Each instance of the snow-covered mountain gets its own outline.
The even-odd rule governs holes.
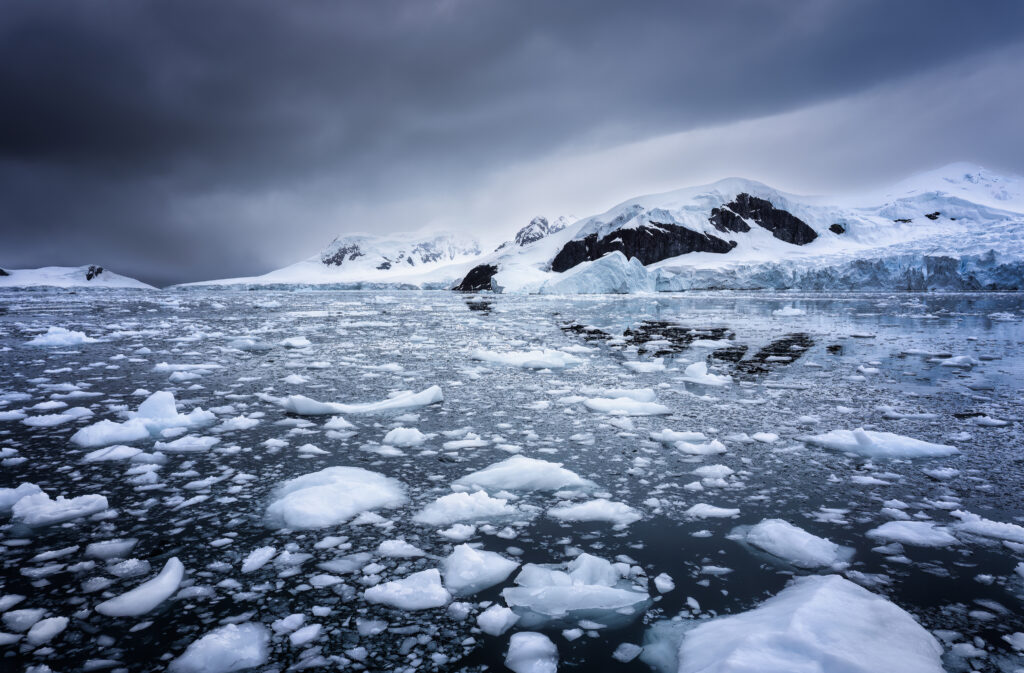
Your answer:
[[[633,198],[602,213],[582,219],[537,217],[492,252],[482,254],[475,239],[449,234],[350,235],[337,238],[320,255],[262,276],[213,281],[191,285],[328,286],[347,288],[446,289],[516,293],[615,293],[719,289],[897,290],[1024,290],[1024,179],[997,174],[972,164],[959,163],[911,177],[891,187],[866,193],[829,196],[798,196],[752,180],[729,178],[712,184]]]
[[[352,288],[381,286],[448,288],[465,273],[465,265],[480,256],[481,250],[477,239],[462,234],[440,233],[404,233],[381,235],[360,233],[337,237],[318,255],[292,265],[258,276],[226,279],[187,284],[178,287],[221,285],[283,286],[310,285]]]
[[[1024,180],[1005,177],[968,164],[954,164],[902,182],[883,192],[841,197],[806,197],[785,193],[753,180],[727,179],[709,185],[634,198],[522,248],[501,249],[482,259],[455,288],[468,291],[563,293],[675,291],[691,289],[934,290],[1024,290]]]
[[[121,288],[156,289],[152,286],[132,278],[117,274],[96,265],[87,265],[79,267],[61,267],[55,266],[32,269],[18,269],[0,268],[0,287],[45,287],[76,288],[80,287],[97,288]]]
[[[501,250],[513,246],[523,247],[532,244],[549,235],[561,231],[577,220],[573,217],[561,216],[550,220],[543,216],[536,216],[524,227],[518,231],[513,239],[500,245],[497,249]]]

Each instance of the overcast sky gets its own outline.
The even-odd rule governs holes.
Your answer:
[[[994,170],[1024,175],[1024,2],[912,0],[726,0],[656,2],[588,0],[382,0],[371,2],[248,0],[99,1],[9,0],[0,17],[0,267],[97,264],[157,284],[258,274],[313,255],[337,234],[439,228],[472,232],[489,244],[506,238],[535,214],[594,214],[633,196],[742,175],[797,193],[826,193],[879,185],[953,161],[973,161]]]

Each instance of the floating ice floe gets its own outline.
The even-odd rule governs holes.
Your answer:
[[[66,629],[69,622],[68,617],[49,617],[41,620],[31,627],[26,635],[26,640],[30,645],[37,646],[42,645],[52,640]]]
[[[685,368],[682,380],[688,382],[708,386],[719,387],[727,385],[731,383],[732,379],[729,375],[717,375],[708,373],[706,362],[701,361],[691,364]]]
[[[582,364],[584,360],[576,356],[557,350],[548,349],[514,352],[498,352],[479,349],[475,349],[468,354],[471,359],[486,362],[529,369],[561,369]]]
[[[74,407],[57,414],[50,414],[28,417],[22,420],[23,424],[30,427],[53,427],[93,415],[92,411],[83,407]]]
[[[520,515],[520,510],[513,505],[508,504],[508,499],[490,497],[485,491],[476,491],[472,493],[460,492],[444,495],[425,507],[413,517],[414,522],[430,525],[445,525],[465,521],[483,521]]]
[[[383,583],[364,590],[364,598],[367,602],[387,605],[398,609],[411,611],[442,607],[451,600],[451,595],[442,585],[440,573],[436,568],[426,570],[414,573],[404,578]]]
[[[506,667],[515,673],[556,673],[559,659],[558,650],[554,643],[542,633],[525,631],[512,634],[509,643],[509,649],[504,662]]]
[[[384,444],[397,447],[403,447],[407,448],[423,444],[429,437],[415,428],[398,427],[390,430],[385,436],[383,440]]]
[[[654,373],[666,371],[666,366],[663,358],[656,358],[651,361],[626,361],[621,364],[635,373]]]
[[[308,338],[301,336],[297,337],[291,337],[283,339],[280,343],[283,347],[291,349],[299,349],[309,347],[311,343]]]
[[[909,614],[894,604],[838,575],[800,577],[784,590],[750,611],[705,621],[686,631],[679,646],[676,673],[736,673],[754,671],[761,673],[792,673],[796,671],[842,671],[846,673],[877,673],[881,671],[898,671],[902,673],[943,673],[942,645]]]
[[[751,545],[798,567],[810,569],[814,568],[837,567],[849,561],[853,554],[853,550],[836,544],[827,539],[819,537],[781,519],[766,519],[748,529],[739,531],[737,536]]]
[[[516,561],[508,559],[498,553],[476,549],[465,543],[455,547],[450,555],[441,560],[441,568],[445,586],[454,596],[462,596],[474,594],[504,581],[520,564]]]
[[[354,404],[320,402],[302,395],[292,395],[284,397],[276,397],[265,394],[258,395],[262,400],[276,404],[291,413],[302,415],[322,415],[376,413],[423,406],[442,402],[444,398],[441,388],[435,385],[417,393],[410,391],[404,391],[378,402]]]
[[[197,429],[212,424],[216,418],[214,414],[199,407],[186,414],[178,413],[173,393],[166,391],[156,391],[140,404],[137,411],[128,413],[128,420],[120,423],[106,420],[90,425],[77,431],[71,438],[72,443],[84,448],[96,448],[113,444],[125,444],[145,439],[166,429],[177,428]]]
[[[649,595],[626,578],[630,572],[629,564],[614,563],[583,552],[566,566],[526,564],[514,580],[517,586],[504,589],[501,593],[507,604],[520,614],[524,626],[530,627],[558,620],[590,619],[606,625],[621,624],[640,614],[649,600]]]
[[[958,544],[958,540],[946,528],[927,521],[890,521],[870,530],[865,534],[870,538],[887,542],[896,542],[915,546],[930,547],[945,547]]]
[[[82,461],[88,463],[109,461],[126,460],[144,452],[140,449],[124,445],[115,445],[95,450],[83,456]]]
[[[650,436],[653,440],[672,445],[679,452],[689,455],[712,455],[724,453],[728,450],[723,443],[717,440],[708,440],[704,433],[687,431],[679,432],[667,429],[657,432],[651,432]]]
[[[585,490],[595,487],[594,483],[565,468],[561,464],[517,455],[457,479],[452,485],[489,491],[509,490],[514,491],[521,490],[530,491],[537,490],[554,491],[562,489],[572,489]]]
[[[241,624],[230,624],[217,628],[189,645],[185,652],[171,663],[167,669],[172,673],[228,673],[262,665],[266,662],[269,654],[268,645],[270,637],[268,629],[261,624],[249,622]]]
[[[255,549],[247,555],[242,564],[241,569],[241,573],[250,573],[260,569],[270,561],[277,553],[276,547],[270,546],[263,546]]]
[[[853,430],[836,430],[823,434],[805,437],[804,442],[834,450],[858,454],[871,458],[918,458],[950,456],[959,453],[958,449],[952,446],[932,443],[888,432],[869,431],[860,428]]]
[[[583,502],[561,505],[548,510],[547,516],[564,521],[590,522],[599,521],[607,522],[620,526],[626,526],[641,519],[642,515],[640,511],[624,503],[612,501],[603,498],[599,498]]]
[[[639,401],[632,397],[622,397],[611,398],[601,397],[584,399],[583,404],[590,410],[617,416],[639,416],[662,415],[671,414],[671,409],[659,403],[648,401]]]
[[[691,518],[701,519],[714,518],[730,518],[739,515],[740,511],[738,508],[723,508],[704,503],[696,503],[685,511],[684,515]]]
[[[42,346],[46,347],[55,346],[70,346],[97,342],[100,340],[89,337],[83,332],[70,330],[60,327],[50,326],[45,333],[32,338],[25,344],[31,346]]]
[[[80,496],[69,499],[59,495],[55,500],[43,491],[20,498],[12,505],[12,520],[20,522],[30,526],[45,526],[72,520],[94,514],[106,510],[108,506],[107,500],[103,495],[93,494]]]
[[[362,468],[343,466],[335,466],[286,481],[275,492],[266,512],[268,522],[272,525],[301,529],[320,528],[340,524],[361,513],[376,509],[401,506],[406,501],[405,488],[399,481]]]
[[[22,498],[32,495],[43,494],[42,490],[38,485],[29,482],[25,482],[14,488],[0,488],[0,513],[9,513],[14,505]]]
[[[517,623],[520,618],[515,612],[508,608],[495,603],[478,615],[476,621],[479,628],[485,633],[492,636],[500,636]]]
[[[133,442],[150,438],[150,433],[144,422],[138,419],[134,419],[121,423],[108,420],[103,420],[78,430],[70,439],[72,443],[84,448],[94,448],[119,443]]]
[[[184,567],[177,557],[171,557],[157,576],[145,582],[132,590],[97,605],[95,609],[101,614],[114,617],[133,617],[143,615],[151,611],[171,596],[178,588],[184,576]]]
[[[219,438],[214,437],[191,435],[186,435],[169,442],[155,442],[154,448],[161,451],[179,453],[188,453],[203,452],[207,451],[215,445],[220,442]]]
[[[1003,540],[1024,545],[1024,526],[1016,524],[1001,522],[990,520],[963,510],[956,510],[950,513],[961,521],[954,525],[955,529],[973,535]]]
[[[805,315],[805,311],[792,306],[788,306],[780,309],[773,310],[771,315],[779,317],[789,317]]]

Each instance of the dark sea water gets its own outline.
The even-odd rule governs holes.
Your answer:
[[[374,558],[383,581],[435,566],[453,544],[411,517],[463,475],[509,457],[512,445],[523,455],[559,463],[597,484],[602,495],[641,510],[643,519],[620,529],[608,523],[562,523],[544,515],[483,525],[470,541],[529,563],[564,563],[582,551],[614,561],[622,555],[652,578],[667,572],[677,585],[633,618],[569,642],[560,632],[575,625],[572,617],[543,629],[558,646],[562,671],[650,671],[641,659],[622,664],[609,656],[621,642],[643,644],[651,625],[682,614],[684,622],[748,610],[806,572],[728,537],[738,527],[777,517],[855,551],[844,575],[905,608],[947,645],[969,642],[986,653],[969,661],[950,652],[944,661],[950,670],[1013,670],[1023,664],[1002,636],[1024,630],[1024,576],[1014,570],[1024,559],[1024,545],[956,532],[954,510],[1024,526],[1024,346],[1024,297],[1019,295],[805,294],[724,293],[599,297],[463,296],[446,292],[31,292],[0,293],[0,411],[50,414],[29,408],[51,399],[90,409],[94,416],[48,428],[0,420],[0,488],[31,481],[52,495],[103,494],[109,512],[47,527],[27,527],[0,513],[0,594],[27,597],[12,609],[37,608],[71,619],[66,630],[44,646],[0,645],[0,668],[14,671],[44,663],[56,671],[106,670],[159,671],[201,635],[228,621],[269,623],[295,612],[325,627],[319,639],[301,648],[275,635],[265,670],[322,665],[328,670],[501,670],[510,632],[496,638],[475,630],[475,616],[514,579],[466,598],[470,617],[463,621],[441,608],[410,613],[364,602],[359,570],[329,588],[310,586],[319,564],[399,537],[428,553],[416,559]],[[169,454],[154,486],[131,483],[132,461],[87,462],[69,439],[80,427],[135,409],[146,396],[139,391],[173,391],[180,411],[214,409],[220,421],[244,415],[259,419],[250,429],[215,432],[216,425],[192,432],[221,438],[208,452]],[[263,513],[276,486],[290,478],[336,465],[364,467],[404,482],[411,501],[401,508],[378,511],[389,523],[294,531],[269,527]],[[355,431],[331,434],[322,427],[328,416],[297,417],[256,395],[301,394],[323,402],[368,402],[433,385],[443,388],[443,404],[388,413],[345,415]],[[873,460],[807,445],[804,436],[861,427],[958,447],[957,456],[910,460]],[[188,570],[180,593],[141,618],[109,618],[92,611],[96,604],[153,576],[174,555]],[[672,414],[632,418],[632,429],[569,399],[587,387],[653,389]],[[960,542],[952,546],[882,549],[864,533],[889,520],[892,500],[913,518],[951,527]],[[583,364],[554,372],[473,361],[469,352],[578,348]],[[664,429],[701,432],[726,444],[726,454],[686,456],[648,435]],[[139,540],[128,556],[143,562],[136,576],[117,577],[128,567],[83,556],[87,543],[120,538]],[[25,342],[52,325],[83,332],[98,342],[62,347],[31,347]],[[438,434],[422,446],[380,453],[380,442],[389,429],[400,425]],[[726,487],[689,491],[694,469],[716,463],[735,470]],[[703,359],[733,384],[711,387],[680,381],[684,366]],[[245,575],[239,566],[251,550],[268,545],[293,554]],[[698,501],[741,510],[735,518],[691,520],[683,513]],[[444,433],[466,428],[489,443],[476,449],[443,450]],[[550,509],[560,498],[540,491],[519,493],[518,504]],[[162,363],[212,365],[189,379],[157,370]],[[663,357],[664,371],[636,374],[621,363]],[[387,622],[381,634],[359,636],[356,619]],[[880,405],[935,418],[885,419]],[[942,366],[950,356],[972,356],[973,367]],[[238,350],[242,336],[266,344],[263,350]],[[281,340],[305,336],[311,346],[286,349]],[[345,538],[331,549],[313,546],[328,534]],[[33,560],[40,553],[73,548],[55,559]],[[978,424],[984,416],[1009,422],[999,428]],[[316,456],[297,451],[307,443],[327,452]],[[771,443],[749,439],[757,432],[778,435]],[[368,650],[363,662],[346,653],[359,646]],[[926,473],[937,468],[953,468],[942,479]],[[694,339],[728,341],[728,345],[693,344]],[[151,452],[154,439],[131,444]],[[787,306],[803,314],[773,315]],[[708,565],[731,571],[708,575]],[[295,373],[308,381],[285,383]]]

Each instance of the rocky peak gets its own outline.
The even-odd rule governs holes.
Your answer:
[[[532,219],[530,223],[518,231],[514,240],[515,244],[520,247],[528,245],[537,241],[551,234],[558,232],[568,226],[569,222],[563,215],[553,221],[549,221],[545,216],[537,216]]]

